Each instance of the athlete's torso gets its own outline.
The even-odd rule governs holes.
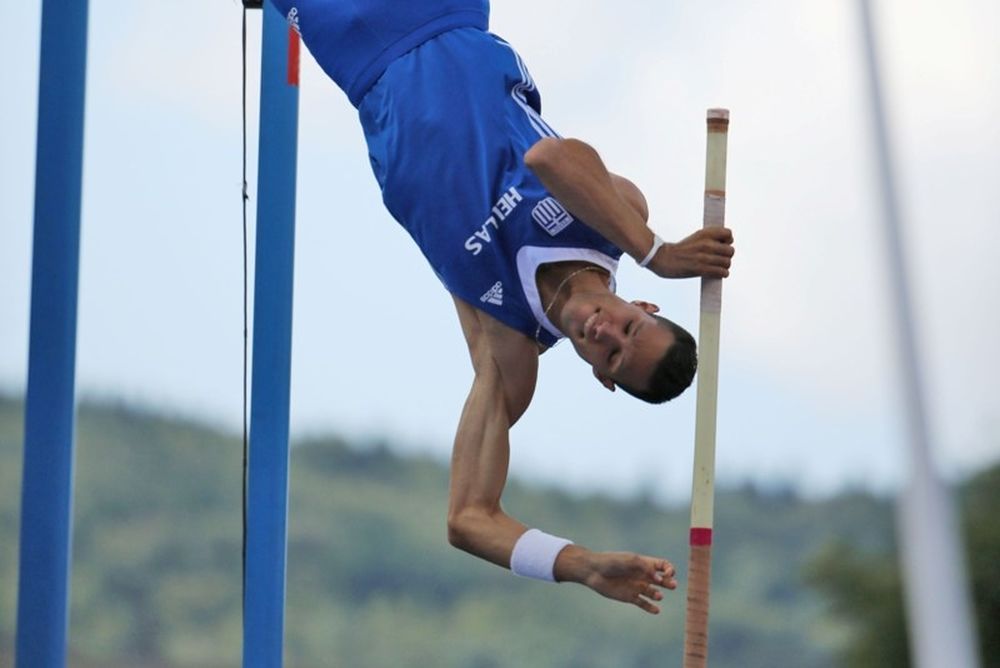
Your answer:
[[[531,78],[514,49],[495,36],[477,29],[457,29],[437,36],[393,62],[368,93],[359,109],[372,163],[387,208],[414,239],[446,288],[453,294],[518,331],[551,346],[561,333],[545,319],[536,284],[537,267],[548,262],[585,261],[602,266],[614,276],[621,251],[565,210],[524,163],[524,153],[542,137],[557,135],[540,116],[540,97]]]

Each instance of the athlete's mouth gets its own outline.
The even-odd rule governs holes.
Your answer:
[[[599,310],[596,311],[587,318],[583,324],[582,331],[582,336],[584,340],[589,340],[599,315]]]

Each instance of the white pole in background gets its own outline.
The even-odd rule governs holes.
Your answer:
[[[881,87],[875,32],[872,21],[870,0],[858,0],[873,131],[886,244],[886,268],[897,333],[894,345],[899,355],[899,378],[906,411],[908,443],[907,472],[897,505],[897,526],[911,656],[915,668],[976,668],[980,666],[965,565],[965,558],[950,494],[936,470],[932,458],[926,419],[922,379],[917,357],[917,345],[906,264],[903,254],[902,228]]]

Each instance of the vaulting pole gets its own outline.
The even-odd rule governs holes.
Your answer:
[[[900,389],[904,400],[908,431],[908,470],[903,489],[897,502],[897,528],[912,658],[917,668],[975,668],[979,661],[964,553],[951,497],[933,462],[927,420],[907,267],[903,250],[903,227],[896,187],[889,134],[884,107],[875,32],[869,0],[858,0],[864,52],[866,79],[876,156],[877,174],[885,239],[886,266],[896,330],[893,346],[898,355]]]
[[[37,142],[28,380],[26,396],[23,477],[22,481],[16,665],[28,668],[54,668],[66,665],[70,560],[75,403],[75,365],[88,4],[86,0],[44,0],[42,11],[41,48]]]
[[[289,418],[296,170],[298,123],[298,36],[270,1],[263,4],[263,29],[257,223],[254,299],[251,415],[250,420],[243,665],[247,668],[274,668],[282,665],[285,591],[289,440]]]
[[[702,278],[701,288],[698,373],[696,403],[695,453],[692,492],[690,540],[684,663],[684,668],[704,668],[707,664],[711,558],[713,526],[717,398],[722,279]],[[710,109],[707,113],[707,140],[703,227],[720,227],[724,225],[725,209],[726,169],[729,111],[724,109]]]

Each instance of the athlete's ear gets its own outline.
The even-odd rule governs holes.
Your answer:
[[[655,304],[640,300],[633,300],[631,303],[643,309],[646,313],[650,314],[654,314],[660,311],[659,307]]]
[[[593,374],[596,379],[606,388],[614,393],[616,387],[614,381],[610,378],[602,374],[595,369],[593,369]]]

